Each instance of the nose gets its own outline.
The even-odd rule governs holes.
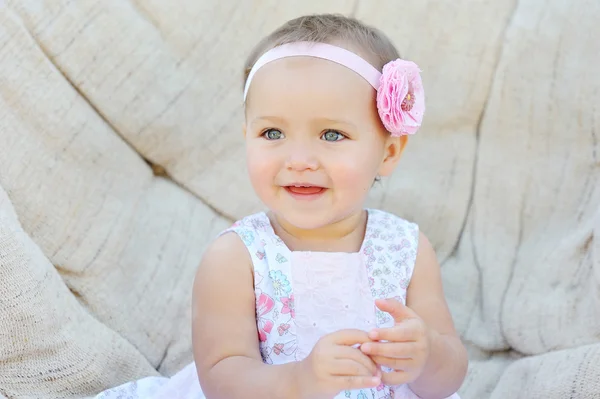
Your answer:
[[[286,168],[293,171],[300,172],[308,170],[317,170],[319,166],[319,163],[317,158],[315,152],[311,150],[309,146],[301,144],[297,144],[291,147],[286,161]]]

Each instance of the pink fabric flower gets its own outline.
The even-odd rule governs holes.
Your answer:
[[[425,109],[424,92],[420,75],[420,70],[414,62],[398,59],[388,63],[384,66],[380,80],[380,86],[377,92],[377,108],[383,124],[393,137],[416,133],[421,124]]]

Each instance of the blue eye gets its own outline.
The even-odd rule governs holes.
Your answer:
[[[324,133],[321,137],[323,140],[333,142],[342,140],[346,138],[343,134],[334,130],[329,130]]]
[[[285,137],[284,136],[283,134],[280,130],[276,129],[266,129],[268,130],[264,131],[262,135],[268,140],[277,140]]]

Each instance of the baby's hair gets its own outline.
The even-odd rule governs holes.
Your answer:
[[[304,16],[290,20],[260,41],[251,52],[245,63],[243,80],[245,84],[252,67],[263,54],[273,48],[280,45],[298,41],[305,41],[332,44],[339,42],[351,44],[363,51],[367,61],[380,71],[385,64],[400,57],[399,53],[388,37],[376,28],[367,25],[354,18],[336,14],[316,14]]]

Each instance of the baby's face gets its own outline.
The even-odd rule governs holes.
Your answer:
[[[371,85],[353,71],[329,61],[306,57],[291,57],[274,61],[262,67],[254,76],[248,96],[245,130],[249,175],[254,188],[261,200],[280,218],[298,228],[313,229],[340,221],[362,209],[367,195],[377,175],[389,175],[398,161],[389,155],[401,150],[400,139],[391,137],[380,123],[375,104],[375,92]]]

